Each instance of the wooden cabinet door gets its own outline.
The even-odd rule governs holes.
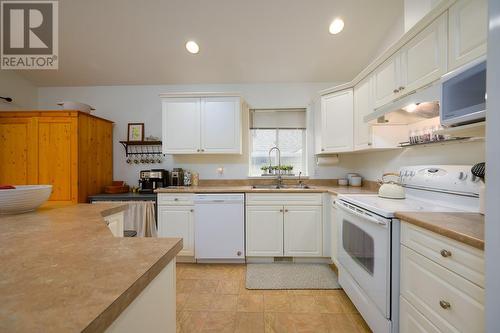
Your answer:
[[[488,20],[487,7],[487,0],[459,0],[449,8],[449,39],[448,43],[449,53],[449,61],[448,72],[465,64],[478,57],[486,54],[487,32],[487,24]]]
[[[398,88],[400,87],[400,60],[399,53],[397,53],[390,58],[378,67],[377,68],[374,73],[374,107],[378,108],[390,102],[397,97],[399,94]]]
[[[364,122],[364,117],[374,111],[372,77],[370,76],[354,87],[354,150],[360,150],[369,148],[372,144],[370,137],[370,125]]]
[[[178,255],[183,256],[194,256],[194,210],[193,206],[158,206],[158,237],[164,237],[183,238],[183,248]]]
[[[38,117],[38,184],[50,184],[54,186],[50,200],[55,201],[66,201],[77,202],[78,198],[78,168],[77,164],[78,154],[77,129],[77,118],[71,117]]]
[[[330,94],[322,97],[321,105],[322,123],[322,143],[321,152],[326,153],[333,153],[351,151],[353,150],[353,93],[352,89],[346,90]]]
[[[401,56],[401,71],[402,89],[401,94],[409,93],[439,79],[447,70],[447,14],[445,13],[438,18],[403,47],[400,52]]]
[[[284,256],[307,257],[318,257],[322,255],[322,207],[318,206],[284,206]]]
[[[283,256],[283,206],[246,206],[246,256]]]
[[[20,117],[18,118],[0,118],[0,184],[9,184],[18,185],[37,184],[38,178],[37,171],[37,134],[36,119],[31,117]]]
[[[201,153],[222,153],[241,154],[241,109],[239,97],[207,97],[201,99]]]
[[[191,154],[200,152],[200,122],[201,102],[200,98],[167,98],[162,100],[162,125],[163,147],[163,153],[168,154]]]

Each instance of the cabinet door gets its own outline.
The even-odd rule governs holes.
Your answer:
[[[459,0],[449,8],[449,47],[449,71],[461,66],[478,57],[486,53],[487,29],[487,24],[488,20],[487,13],[487,0]]]
[[[322,143],[321,152],[326,153],[332,153],[352,151],[353,147],[353,93],[352,89],[346,90],[330,94],[331,95],[322,96],[321,106],[322,122],[322,131],[321,135],[322,139]]]
[[[246,256],[283,256],[283,206],[246,206]]]
[[[331,200],[330,205],[331,233],[331,258],[334,264],[338,265],[338,252],[339,232],[339,227],[337,219],[337,209],[333,202],[336,198],[332,196]]]
[[[372,144],[370,137],[370,126],[364,122],[364,117],[374,111],[372,77],[370,76],[354,87],[354,150],[368,149]]]
[[[163,147],[163,153],[168,154],[190,154],[200,152],[200,115],[201,103],[200,98],[167,98],[162,100],[162,125]]]
[[[201,151],[205,153],[228,153],[241,154],[241,110],[239,97],[207,97],[201,99]]]
[[[284,217],[284,256],[310,257],[317,257],[322,255],[322,207],[318,206],[285,206]]]
[[[400,325],[400,333],[440,333],[440,331],[426,318],[419,312],[410,304],[406,300],[404,297],[400,297],[400,317],[399,321]]]
[[[49,200],[58,201],[71,201],[76,203],[78,200],[78,157],[77,118],[71,117],[39,117],[38,122],[38,184],[49,184],[53,185],[52,194]]]
[[[9,184],[18,185],[37,184],[37,143],[36,118],[0,118],[0,184]]]
[[[401,73],[402,77],[401,92],[403,94],[409,93],[430,83],[438,79],[446,73],[447,51],[447,14],[445,13],[438,18],[403,47],[400,52],[401,56]]]
[[[374,73],[374,103],[375,109],[390,102],[399,95],[400,79],[400,60],[399,53],[397,53],[377,68]]]
[[[158,206],[158,237],[166,237],[183,238],[183,248],[178,255],[183,256],[194,256],[194,210],[193,206]]]
[[[107,215],[104,219],[113,235],[116,237],[124,237],[124,214],[125,213],[121,212],[119,213],[108,216]]]

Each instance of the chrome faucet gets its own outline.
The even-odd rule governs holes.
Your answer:
[[[271,155],[272,151],[277,150],[278,154],[278,165],[277,186],[278,188],[282,187],[281,165],[281,152],[280,150],[276,145],[269,150],[269,163],[270,167],[272,166],[271,159]]]

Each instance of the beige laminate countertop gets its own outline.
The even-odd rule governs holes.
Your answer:
[[[127,209],[127,204],[80,204],[66,207],[44,207],[35,212],[17,215],[0,216],[0,332],[100,332],[105,330],[182,248],[182,240],[174,238],[115,238],[104,222],[103,217]]]
[[[461,242],[484,251],[484,216],[478,213],[452,212],[398,212],[394,215],[399,219]]]
[[[155,191],[158,193],[329,193],[337,195],[340,194],[373,194],[377,192],[372,189],[365,187],[337,186],[311,186],[307,189],[301,188],[283,188],[279,189],[265,188],[252,188],[252,186],[232,186],[193,186],[160,188]]]

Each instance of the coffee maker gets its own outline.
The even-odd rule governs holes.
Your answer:
[[[182,168],[174,168],[171,173],[170,181],[170,185],[173,186],[183,186],[184,184],[184,172]]]
[[[153,169],[151,170],[144,170],[140,171],[139,188],[139,193],[151,193],[155,190],[162,187],[169,187],[169,172],[164,169]]]

